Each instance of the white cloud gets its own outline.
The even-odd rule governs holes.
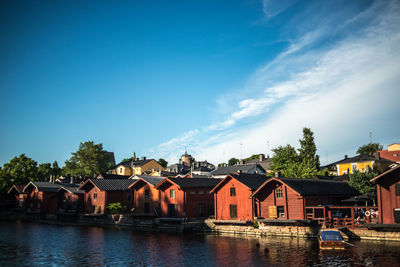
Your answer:
[[[397,119],[399,112],[397,100],[400,99],[400,53],[398,49],[400,45],[400,29],[399,4],[394,1],[384,5],[372,5],[369,10],[355,17],[364,20],[369,15],[373,24],[327,47],[309,51],[307,47],[320,40],[326,33],[318,29],[292,42],[288,49],[254,74],[250,79],[247,86],[252,86],[260,89],[257,96],[245,97],[237,102],[236,110],[219,122],[198,131],[191,131],[179,138],[175,138],[159,146],[163,152],[174,151],[183,144],[191,143],[195,156],[216,163],[226,161],[231,157],[238,157],[258,153],[268,153],[268,143],[271,148],[289,143],[297,147],[303,126],[310,127],[315,133],[322,164],[326,163],[326,152],[328,161],[337,160],[341,155],[354,153],[358,146],[368,141],[362,134],[373,128],[393,129],[393,124],[399,125]],[[392,136],[400,138],[393,133],[385,133],[381,131],[382,136]],[[243,126],[236,124],[239,120],[247,123]],[[357,18],[344,23],[357,23]],[[325,26],[324,31],[330,31]]]

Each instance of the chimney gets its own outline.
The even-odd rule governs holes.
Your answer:
[[[74,184],[74,177],[70,177],[70,184]]]
[[[280,177],[280,172],[278,171],[276,172],[275,173],[275,177],[278,178]]]
[[[237,171],[238,174],[242,174],[242,170],[240,169],[238,170]]]
[[[145,156],[140,159],[142,160],[146,160],[146,157]]]
[[[239,165],[243,165],[244,164],[244,160],[243,159],[239,161]]]
[[[348,155],[346,155],[345,154],[344,159],[347,159],[348,157]]]
[[[259,162],[263,161],[264,159],[265,161],[265,155],[263,154],[259,154]]]

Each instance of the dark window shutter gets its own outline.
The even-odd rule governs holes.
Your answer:
[[[237,218],[237,205],[232,205],[231,203],[230,208],[230,218],[235,219]]]
[[[396,196],[400,196],[400,184],[395,184],[395,194]]]
[[[395,223],[400,223],[400,209],[396,209],[392,210],[394,211],[394,219]]]

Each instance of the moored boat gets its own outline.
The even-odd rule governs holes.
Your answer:
[[[345,244],[344,240],[339,231],[340,230],[334,229],[324,229],[326,230],[321,230],[321,232],[319,236],[318,237],[320,249],[324,250],[326,249],[341,250],[345,248]]]

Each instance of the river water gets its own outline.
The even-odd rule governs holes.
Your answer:
[[[353,246],[343,252],[320,252],[317,240],[313,239],[237,237],[206,234],[175,234],[139,232],[127,229],[104,228],[98,227],[59,226],[43,224],[16,222],[0,222],[0,266],[140,266],[311,266],[376,266],[395,267],[400,265],[400,242],[378,242],[364,241],[352,242]]]

